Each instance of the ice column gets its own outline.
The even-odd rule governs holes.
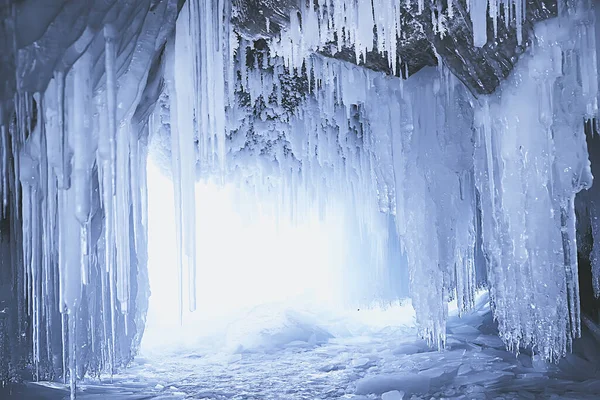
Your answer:
[[[579,29],[578,24],[563,18],[538,24],[535,29],[536,41],[535,50],[520,62],[516,70],[503,85],[499,94],[483,100],[476,110],[475,124],[476,128],[475,179],[481,197],[484,249],[488,264],[488,275],[491,296],[502,339],[512,348],[532,345],[544,359],[554,360],[564,355],[574,338],[578,336],[580,327],[574,205],[574,197],[577,192],[592,185],[583,124],[589,98],[582,96],[582,87],[578,77],[580,65],[577,61],[584,48],[571,48],[568,41]],[[537,98],[533,109],[528,103]]]
[[[475,246],[474,227],[475,202],[472,179],[472,147],[470,143],[471,109],[468,101],[470,96],[462,84],[442,70],[424,69],[405,83],[403,90],[397,93],[395,101],[400,104],[398,110],[390,113],[392,120],[390,125],[396,127],[392,134],[396,200],[396,221],[398,233],[408,259],[411,297],[423,336],[433,345],[441,349],[445,346],[447,303],[450,298],[457,297],[460,313],[467,311],[473,306],[475,286],[474,251]],[[387,103],[394,104],[391,98]]]

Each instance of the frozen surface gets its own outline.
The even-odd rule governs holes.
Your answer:
[[[83,382],[78,399],[94,399],[108,396],[115,399],[184,398],[220,400],[229,399],[381,399],[385,400],[442,398],[453,399],[595,399],[600,388],[600,373],[595,367],[600,359],[600,344],[587,330],[575,346],[575,352],[557,365],[540,362],[523,352],[517,356],[506,350],[498,338],[495,325],[492,321],[486,296],[478,298],[474,313],[461,318],[451,314],[448,325],[448,349],[443,352],[432,351],[423,340],[419,340],[409,318],[401,325],[374,324],[366,317],[361,319],[358,312],[341,316],[335,320],[322,318],[310,329],[337,332],[325,341],[315,342],[300,336],[282,341],[268,339],[274,347],[268,349],[255,347],[252,351],[230,351],[209,346],[208,340],[204,349],[190,349],[138,357],[131,368],[116,376],[113,383]],[[41,383],[51,400],[67,394],[62,385]],[[257,337],[256,332],[246,331],[247,341]],[[30,385],[27,392],[46,393]],[[400,313],[402,308],[388,310],[387,315]],[[340,330],[340,325],[349,329],[344,334]],[[287,329],[278,329],[278,333],[285,333]],[[51,394],[48,386],[56,388]]]

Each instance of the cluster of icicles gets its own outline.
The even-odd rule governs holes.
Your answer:
[[[60,9],[67,20],[75,11],[83,14],[80,19],[85,21],[91,8],[95,18],[103,12],[111,21],[102,27],[88,26],[83,35],[68,48],[64,58],[78,56],[72,66],[64,59],[43,90],[35,93],[19,92],[8,109],[0,109],[0,116],[15,114],[13,121],[2,120],[0,186],[3,216],[10,218],[9,242],[0,244],[0,257],[9,259],[12,264],[7,272],[15,287],[15,299],[0,326],[0,342],[11,349],[11,353],[0,355],[0,384],[4,385],[19,369],[30,363],[34,379],[55,379],[61,376],[70,383],[71,397],[75,397],[77,380],[86,375],[112,374],[118,366],[127,365],[137,350],[143,332],[149,294],[147,271],[147,190],[146,167],[149,131],[152,121],[146,109],[154,87],[147,94],[146,85],[160,87],[161,69],[166,63],[172,89],[174,57],[182,42],[171,40],[166,47],[167,60],[160,61],[160,53],[176,19],[178,2],[169,0],[153,3],[140,0],[135,3],[90,4],[79,9],[74,5]],[[212,90],[209,85],[223,86],[224,78],[220,72],[226,59],[215,46],[229,42],[221,37],[221,21],[228,17],[230,1],[189,1],[185,7],[195,20],[193,32],[187,31],[186,36],[204,39],[193,43],[198,61],[215,68],[192,79],[195,85],[203,87],[205,99]],[[185,157],[187,148],[194,154],[194,145],[184,141],[193,135],[180,123],[181,135],[176,132],[177,123],[173,121],[174,177],[180,183],[193,189],[195,178],[188,178],[195,161]],[[199,128],[203,131],[221,130],[219,146],[223,148],[225,127],[213,117],[225,107],[212,97],[214,103],[202,111],[207,125]],[[59,47],[63,38],[43,38],[20,50],[19,60],[35,60],[37,48],[54,39]],[[179,189],[175,197],[186,214],[178,216],[180,221],[194,216]],[[22,80],[28,73],[17,70],[17,88],[27,85]],[[31,346],[29,356],[23,355],[20,347]]]
[[[411,297],[423,335],[435,346],[444,347],[448,300],[456,298],[462,313],[472,307],[477,280],[486,280],[502,338],[509,347],[532,346],[548,361],[562,357],[579,331],[574,195],[592,184],[582,121],[597,112],[594,27],[583,9],[536,26],[534,47],[495,95],[476,100],[446,68],[424,70],[406,82],[334,60],[308,55],[308,50],[330,41],[334,33],[355,45],[358,56],[373,45],[373,25],[383,34],[377,36],[394,66],[395,39],[400,33],[398,1],[374,1],[372,10],[358,10],[370,1],[332,0],[302,12],[303,29],[294,21],[280,42],[283,55],[251,59],[249,42],[239,41],[227,23],[232,5],[228,0],[187,1],[179,15],[175,36],[166,46],[164,93],[153,114],[141,121],[132,117],[150,64],[123,74],[115,69],[115,30],[105,26],[105,86],[94,92],[90,77],[93,66],[85,51],[68,73],[56,73],[44,93],[17,95],[15,124],[2,126],[2,211],[22,210],[13,220],[22,220],[22,286],[23,312],[32,319],[33,365],[62,351],[64,377],[70,376],[72,391],[81,370],[110,371],[122,360],[119,349],[139,343],[147,294],[143,288],[146,236],[146,137],[159,129],[170,129],[179,252],[180,314],[186,296],[190,310],[195,309],[196,276],[194,186],[198,171],[255,188],[261,202],[270,199],[280,205],[281,215],[303,218],[297,211],[321,207],[325,215],[343,203],[367,252],[366,262],[353,266],[350,288],[364,301],[387,300],[397,295],[389,284],[388,240],[398,240],[407,259]],[[488,9],[495,21],[500,8],[522,20],[525,0],[490,0]],[[478,0],[469,1],[476,44],[481,45],[485,15]],[[155,50],[151,34],[136,54],[151,54]],[[307,88],[293,103],[289,97],[299,87]],[[387,226],[391,215],[397,232],[390,234]],[[484,264],[484,277],[476,277],[477,264]],[[446,11],[449,16],[454,8],[449,0]],[[486,257],[476,256],[480,245]]]
[[[335,60],[293,51],[294,40],[267,55],[243,40],[224,46],[232,57],[225,77],[236,77],[222,86],[224,112],[208,118],[224,118],[226,137],[224,154],[217,139],[203,142],[212,149],[198,159],[227,157],[226,162],[206,170],[219,170],[221,178],[252,188],[258,201],[273,201],[282,217],[302,218],[302,214],[318,208],[323,215],[340,214],[353,221],[347,252],[362,255],[360,264],[348,260],[347,273],[340,276],[340,285],[353,292],[350,297],[364,302],[387,301],[400,295],[388,281],[396,267],[389,255],[389,240],[398,240],[407,261],[411,297],[424,338],[441,348],[445,345],[447,302],[456,297],[461,313],[470,310],[478,281],[487,283],[502,338],[510,349],[531,346],[546,360],[557,360],[567,352],[580,331],[574,200],[576,193],[592,185],[583,122],[597,113],[597,87],[595,27],[589,17],[591,10],[582,4],[562,10],[560,18],[537,25],[533,48],[495,95],[477,99],[444,67],[425,69],[406,82]],[[194,104],[186,113],[197,116],[188,143],[204,134],[198,127],[202,103],[193,97],[203,89],[186,85],[194,76],[197,56],[185,51],[175,58],[174,86],[160,109],[169,109],[173,122],[173,102],[177,103],[177,129],[192,124],[188,117],[181,119],[180,104]],[[315,13],[316,28],[296,31],[298,40],[308,42],[328,19],[326,8],[302,10],[302,21],[311,22],[304,12]],[[359,25],[348,23],[360,1],[333,9],[349,11],[341,21],[356,40]],[[524,2],[502,2],[507,13],[512,8],[521,19]],[[188,28],[184,19],[176,40],[188,41],[188,35],[178,36]],[[391,215],[397,227],[393,235],[386,227]],[[180,231],[193,233],[193,227],[184,220]],[[183,241],[181,254],[193,252]],[[491,12],[497,12],[499,4],[495,2]],[[315,51],[314,44],[303,49]],[[373,15],[381,12],[376,4]]]
[[[391,71],[397,76],[397,68],[402,61],[397,51],[398,40],[403,37],[403,15],[407,13],[417,15],[427,12],[431,13],[431,21],[435,33],[443,37],[448,33],[447,23],[457,15],[468,14],[472,24],[473,44],[478,47],[484,46],[488,39],[487,30],[489,17],[492,21],[494,37],[498,34],[498,22],[503,21],[507,26],[514,22],[518,44],[522,43],[523,35],[522,28],[526,10],[526,0],[466,0],[464,6],[461,1],[445,0],[431,0],[426,9],[426,0],[409,0],[403,1],[389,0],[358,1],[354,0],[321,0],[316,7],[311,2],[304,2],[299,12],[292,12],[290,16],[290,28],[283,33],[272,50],[285,59],[286,65],[296,68],[300,67],[308,54],[327,48],[333,54],[345,48],[354,49],[357,64],[365,59],[367,53],[375,50],[386,57]]]
[[[448,300],[456,298],[462,313],[472,306],[477,282],[486,281],[503,341],[514,350],[531,345],[546,360],[556,360],[566,353],[580,330],[574,204],[575,193],[592,185],[583,122],[597,113],[597,88],[595,28],[589,17],[590,9],[580,5],[562,11],[562,17],[536,27],[534,47],[496,95],[475,99],[447,69],[425,70],[405,82],[331,59],[289,51],[280,56],[261,54],[245,41],[224,48],[237,48],[226,76],[237,78],[222,88],[226,113],[209,116],[225,118],[227,162],[220,165],[221,177],[253,188],[259,201],[273,201],[282,217],[302,218],[302,214],[317,208],[325,215],[340,213],[353,220],[348,252],[359,246],[362,263],[349,262],[340,282],[359,301],[387,301],[399,295],[388,281],[396,267],[387,253],[389,240],[399,240],[407,261],[411,296],[423,334],[433,345],[444,347]],[[173,104],[195,104],[185,114],[202,115],[193,96],[202,89],[184,84],[193,78],[197,57],[188,51],[176,58],[175,86],[168,99],[173,122]],[[348,5],[336,9],[350,11],[343,20],[356,35],[359,26],[348,23],[349,16],[360,14]],[[318,32],[327,14],[322,11],[317,29],[296,36],[302,42]],[[224,155],[217,140],[208,139],[215,158]],[[389,214],[397,226],[393,235],[387,228]],[[189,219],[179,230],[194,233]],[[188,117],[182,120],[177,108],[177,124],[191,124]],[[195,138],[204,133],[194,125]],[[190,250],[183,240],[182,255]],[[306,25],[312,20],[302,13]]]
[[[69,383],[74,397],[76,380],[86,373],[112,372],[116,367],[129,361],[143,331],[144,301],[148,296],[143,273],[146,261],[147,225],[146,167],[148,124],[133,117],[143,89],[139,84],[146,79],[155,49],[160,40],[163,18],[173,12],[168,2],[163,2],[154,12],[130,22],[138,31],[139,37],[133,38],[138,56],[131,60],[126,74],[116,68],[123,64],[116,27],[108,23],[96,36],[88,35],[75,48],[87,48],[68,71],[57,70],[43,92],[16,94],[14,105],[16,119],[2,126],[2,178],[3,212],[11,218],[10,238],[14,244],[22,243],[22,249],[12,252],[12,263],[22,263],[22,269],[14,268],[13,279],[18,285],[16,307],[18,314],[19,341],[32,344],[31,360],[34,379],[55,378],[60,374]],[[98,42],[103,44],[103,82],[95,87],[93,50]],[[12,359],[19,360],[19,349],[14,346]],[[13,338],[2,338],[9,344]]]

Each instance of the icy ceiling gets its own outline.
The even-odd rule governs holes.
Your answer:
[[[0,7],[0,91],[2,235],[0,250],[0,381],[7,382],[26,368],[38,379],[69,378],[73,388],[82,375],[108,373],[132,360],[143,332],[149,294],[146,263],[147,223],[146,166],[149,144],[158,152],[167,152],[174,185],[179,255],[180,308],[196,309],[196,218],[194,184],[198,178],[250,188],[259,201],[276,203],[279,215],[297,220],[314,211],[343,214],[354,234],[361,262],[349,260],[345,296],[360,304],[390,301],[401,295],[391,280],[390,241],[398,242],[408,261],[410,295],[423,336],[434,346],[445,347],[447,302],[456,297],[462,313],[471,310],[477,285],[487,285],[502,339],[511,350],[531,346],[547,361],[563,357],[580,331],[575,194],[593,184],[583,124],[596,116],[598,84],[594,12],[590,1],[480,0],[331,0],[315,2],[222,0],[38,1],[14,1]],[[581,206],[587,219],[580,224],[598,234],[592,197]],[[592,255],[595,288],[599,292],[600,266]]]

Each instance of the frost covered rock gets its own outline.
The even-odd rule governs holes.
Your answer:
[[[491,94],[498,88],[502,81],[510,75],[524,51],[534,42],[533,26],[537,22],[558,16],[558,2],[554,0],[523,0],[516,3],[516,8],[523,7],[525,14],[517,12],[516,20],[507,20],[505,10],[502,17],[501,3],[497,1],[489,1],[489,17],[485,16],[486,12],[485,1],[478,2],[460,0],[453,2],[455,9],[453,17],[444,19],[446,34],[441,36],[427,26],[432,26],[431,13],[425,12],[417,17],[424,28],[425,34],[443,63],[465,84],[474,95]],[[474,36],[473,31],[481,31],[479,38]],[[484,7],[476,8],[476,3],[480,3]],[[471,12],[468,11],[468,1],[471,5]],[[496,19],[493,14],[499,15]]]
[[[317,1],[319,12],[311,15],[310,8],[295,0],[273,2],[269,0],[241,0],[236,3],[234,21],[242,35],[251,40],[259,38],[275,39],[283,32],[300,29],[303,44],[294,43],[294,32],[288,33],[292,46],[298,45],[327,56],[354,63],[373,70],[406,78],[427,66],[434,66],[441,62],[446,66],[476,95],[492,93],[511,72],[520,56],[531,42],[534,23],[557,16],[557,0],[518,0],[514,5],[516,12],[509,17],[505,3],[495,0],[474,2],[467,0],[459,0],[447,2],[405,2],[381,1],[375,8],[374,19],[368,16],[370,10],[360,10],[360,4],[352,1]],[[332,24],[337,36],[316,27],[316,18],[323,24]],[[340,40],[342,27],[335,27],[336,22],[341,24],[336,18],[344,18],[343,27],[349,33],[344,40]],[[327,16],[330,10],[338,7],[344,9],[336,16]],[[396,39],[390,31],[394,29],[393,22],[398,30]],[[296,22],[296,13],[301,15],[300,21]],[[365,16],[356,19],[352,13]],[[375,24],[376,35],[370,32]],[[317,15],[326,15],[322,21]]]

